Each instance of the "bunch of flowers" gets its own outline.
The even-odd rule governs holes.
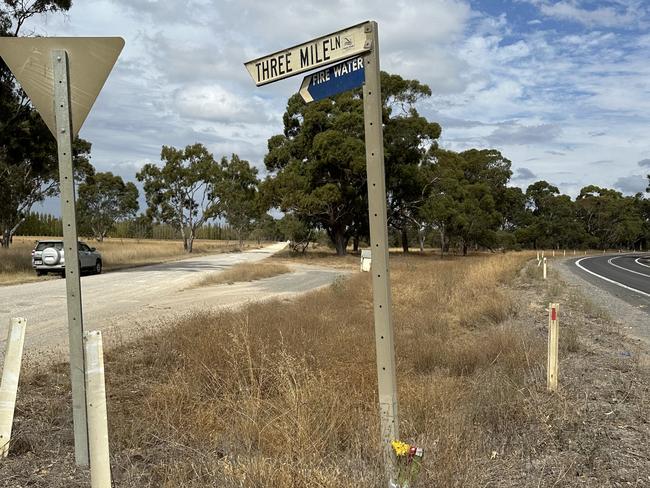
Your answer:
[[[394,486],[396,488],[411,488],[416,480],[421,468],[423,453],[423,449],[398,440],[393,440],[391,443],[396,459],[396,473],[397,475]]]

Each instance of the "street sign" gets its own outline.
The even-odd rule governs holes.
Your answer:
[[[348,28],[272,54],[246,62],[245,66],[257,86],[263,85],[328,65],[349,57],[369,51],[371,47],[371,42],[367,40],[367,34],[365,30],[369,23],[365,22]]]
[[[55,129],[53,67],[50,52],[54,49],[66,50],[70,59],[69,70],[73,136],[78,133],[115,63],[124,45],[124,39],[116,37],[62,38],[32,37],[2,37],[0,41],[0,55],[8,66],[52,133],[56,136]]]
[[[84,331],[76,218],[72,139],[78,133],[124,45],[123,38],[0,38],[0,54],[29,97],[57,141],[64,242],[68,324],[75,455],[76,465],[83,466],[89,465],[89,445],[86,397],[86,368],[84,358],[83,335]]]
[[[378,27],[376,22],[370,21],[246,63],[244,64],[258,86],[276,81],[359,55],[363,54],[362,71],[357,64],[357,71],[363,72],[363,98],[369,220],[371,251],[375,337],[377,361],[378,391],[381,437],[387,481],[387,486],[394,487],[395,469],[391,441],[399,438],[399,428],[394,335],[389,263],[383,136]],[[325,75],[315,74],[326,84]],[[307,87],[310,97],[315,98],[314,93]]]
[[[359,56],[329,67],[305,77],[300,89],[300,94],[305,102],[318,101],[345,91],[357,88],[363,85],[365,78],[365,72],[363,66],[363,57]]]

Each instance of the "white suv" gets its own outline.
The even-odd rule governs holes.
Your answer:
[[[64,244],[62,240],[49,240],[47,241],[38,241],[32,253],[32,265],[36,272],[40,276],[52,272],[64,275],[65,269]],[[80,265],[81,271],[90,271],[96,274],[100,274],[102,270],[102,259],[101,255],[94,247],[90,247],[82,242],[78,242],[78,248]]]

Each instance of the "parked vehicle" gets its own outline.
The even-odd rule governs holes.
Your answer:
[[[65,274],[65,265],[64,244],[62,240],[45,240],[43,241],[38,241],[32,253],[32,265],[36,272],[39,276],[51,273]],[[90,247],[86,244],[82,242],[78,242],[78,251],[81,271],[89,271],[99,275],[102,271],[102,256],[94,247]]]

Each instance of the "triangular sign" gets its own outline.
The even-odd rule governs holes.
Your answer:
[[[47,38],[17,37],[2,37],[0,41],[0,55],[12,72],[26,93],[52,133],[56,136],[54,108],[53,65],[51,51],[56,50],[65,50],[68,56],[73,135],[78,133],[113,67],[124,45],[124,39],[117,37],[76,37],[72,38],[60,37]]]

